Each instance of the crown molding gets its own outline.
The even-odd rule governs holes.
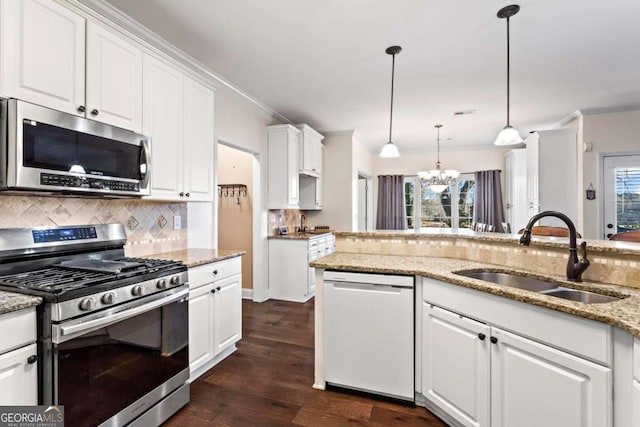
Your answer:
[[[103,0],[54,0],[59,3],[76,10],[127,36],[143,46],[146,50],[169,59],[184,71],[197,77],[215,89],[224,86],[281,121],[288,123],[293,123],[284,116],[231,83],[199,61],[178,48],[117,8]]]

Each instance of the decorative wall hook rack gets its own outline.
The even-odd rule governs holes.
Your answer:
[[[223,197],[228,197],[232,198],[233,197],[237,198],[242,197],[247,197],[247,186],[244,184],[219,184],[218,187],[218,197],[222,198]]]

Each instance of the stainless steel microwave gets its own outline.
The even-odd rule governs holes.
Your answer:
[[[125,196],[142,196],[150,194],[150,160],[149,138],[137,133],[15,99],[1,99],[0,104],[0,187],[5,190],[75,193],[120,197]]]

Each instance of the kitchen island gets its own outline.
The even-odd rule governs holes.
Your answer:
[[[324,305],[324,270],[406,275],[415,277],[415,304],[413,308],[415,315],[415,379],[416,403],[427,407],[451,425],[547,425],[578,426],[585,420],[594,425],[621,427],[638,424],[639,387],[640,365],[640,277],[637,267],[640,262],[640,251],[632,245],[609,242],[589,242],[592,264],[581,283],[569,282],[564,277],[568,251],[566,239],[534,238],[531,247],[518,246],[518,236],[468,232],[454,233],[446,231],[421,234],[402,232],[336,233],[337,252],[310,264],[316,268],[316,342],[315,388],[325,388]],[[456,274],[457,272],[487,270],[543,279],[568,288],[581,289],[620,298],[616,301],[602,304],[587,304],[496,284]]]

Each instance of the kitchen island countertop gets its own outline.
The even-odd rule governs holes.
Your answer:
[[[334,270],[422,276],[516,300],[555,310],[611,325],[627,331],[640,339],[640,290],[627,287],[587,281],[576,283],[559,276],[544,276],[508,267],[458,259],[421,256],[405,256],[344,253],[337,252],[310,263],[312,267]],[[519,275],[553,281],[564,287],[580,289],[623,298],[618,301],[600,304],[586,304],[488,282],[459,275],[454,273],[463,270],[480,270],[489,269],[496,272],[516,273]]]
[[[39,297],[20,294],[10,292],[6,292],[0,291],[0,315],[39,305],[43,300]]]
[[[148,258],[165,259],[183,262],[190,268],[223,260],[240,256],[246,254],[246,251],[242,250],[209,249],[195,248],[191,248],[182,250],[152,254],[144,256],[143,258]]]

